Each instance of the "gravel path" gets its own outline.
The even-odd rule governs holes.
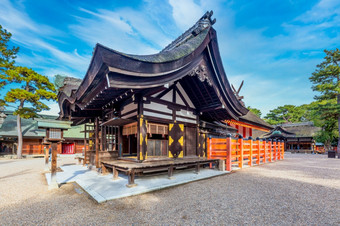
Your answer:
[[[43,159],[15,160],[0,160],[0,225],[27,224],[31,225],[42,224],[92,225],[97,224],[140,224],[163,225],[176,224],[185,225],[190,224],[267,225],[340,225],[340,159],[328,159],[324,155],[286,154],[286,160],[278,162],[240,170],[234,173],[138,196],[115,200],[102,204],[97,204],[84,193],[76,185],[70,184],[63,185],[58,191],[49,192],[42,171],[44,167]],[[76,163],[73,158],[61,158],[59,164]]]

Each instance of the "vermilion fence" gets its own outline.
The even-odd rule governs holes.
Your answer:
[[[225,138],[208,138],[208,147],[207,147],[209,159],[221,159],[225,160],[226,168],[227,171],[231,171],[233,166],[234,167],[242,168],[246,165],[250,166],[257,165],[284,159],[284,142],[275,140],[262,140],[258,139],[254,140],[251,138],[247,139],[241,138],[235,139],[231,137]]]

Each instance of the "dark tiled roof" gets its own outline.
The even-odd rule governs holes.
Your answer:
[[[202,42],[205,38],[209,31],[209,29],[213,23],[209,18],[211,17],[203,16],[196,24],[185,32],[179,37],[160,52],[156,54],[146,55],[137,55],[122,53],[99,44],[102,47],[106,49],[137,60],[145,62],[158,63],[173,61],[181,58],[188,55],[194,51]]]
[[[287,131],[296,134],[297,137],[312,137],[316,135],[319,130],[320,132],[321,128],[319,127],[315,127],[313,123],[311,121],[309,124],[303,123],[300,124],[296,123],[294,125],[292,124],[286,124],[280,125]]]
[[[71,96],[73,92],[77,90],[82,81],[82,79],[75,78],[71,77],[63,77],[59,79],[61,79],[64,80],[59,82],[63,84],[64,85],[59,88],[59,92],[64,92],[67,96]]]
[[[273,126],[266,122],[262,119],[253,113],[254,112],[249,111],[246,115],[240,117],[240,121],[247,122],[251,124],[257,125],[265,128],[272,129],[273,129]]]
[[[38,120],[32,119],[21,119],[22,129],[23,134],[24,138],[27,137],[32,137],[41,138],[45,137],[45,129],[39,129],[38,126]],[[7,111],[6,117],[0,129],[0,137],[16,137],[18,136],[17,129],[17,117],[12,114],[8,114],[8,112]],[[83,125],[81,126],[76,126],[66,131],[64,131],[64,137],[67,138],[84,138],[84,135],[79,131],[82,131],[84,126]],[[51,123],[59,124],[62,121],[56,120],[57,116],[49,116],[43,115],[42,118]]]
[[[314,126],[313,122],[305,122],[301,123],[293,123],[277,125],[272,131],[261,136],[261,138],[268,138],[275,135],[275,131],[280,131],[283,137],[314,137],[321,128],[317,127]]]

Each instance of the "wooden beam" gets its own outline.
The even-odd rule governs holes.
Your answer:
[[[220,104],[212,104],[210,105],[204,106],[203,108],[197,109],[201,112],[204,112],[211,111],[215,110],[222,109],[222,105]]]
[[[194,112],[196,112],[196,109],[189,107],[191,108],[185,107],[187,106],[177,104],[172,102],[167,101],[152,97],[147,97],[147,99],[153,102],[165,105],[167,105],[169,109],[182,110],[190,110]]]

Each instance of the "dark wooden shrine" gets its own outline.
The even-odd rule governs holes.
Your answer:
[[[135,55],[120,53],[97,43],[88,71],[79,87],[72,84],[65,84],[58,96],[61,119],[69,119],[76,125],[86,123],[85,138],[86,145],[85,158],[86,162],[99,167],[102,161],[123,160],[137,162],[151,162],[188,158],[193,159],[197,162],[206,160],[207,136],[225,136],[229,133],[234,134],[237,130],[227,125],[221,121],[233,119],[237,120],[249,112],[239,101],[233,93],[223,68],[218,46],[216,32],[212,26],[216,21],[211,19],[212,12],[207,12],[197,23],[157,54],[151,55]]]

